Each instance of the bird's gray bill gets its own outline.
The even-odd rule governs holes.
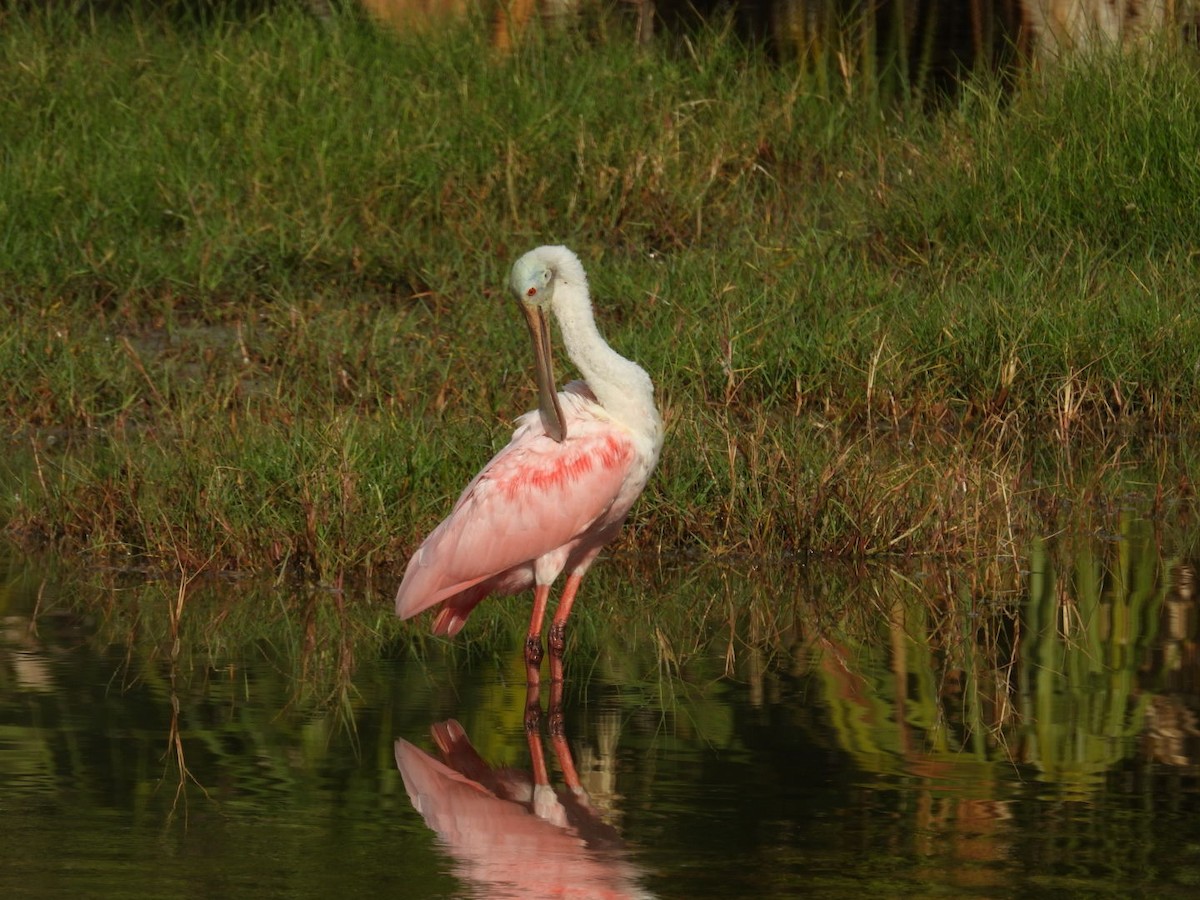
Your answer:
[[[532,308],[522,304],[534,348],[535,362],[535,374],[539,395],[539,410],[545,431],[556,441],[562,442],[567,438],[565,422],[559,403],[554,377],[549,320],[547,313],[541,308]]]

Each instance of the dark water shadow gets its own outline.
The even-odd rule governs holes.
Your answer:
[[[497,603],[455,642],[367,637],[352,597],[284,598],[241,582],[192,596],[171,640],[172,585],[80,579],[17,566],[0,584],[0,821],[9,841],[0,854],[0,893],[120,896],[211,890],[225,895],[298,896],[389,890],[404,896],[486,896],[495,891],[495,835],[527,840],[528,851],[576,867],[563,881],[662,897],[845,895],[942,892],[964,897],[1072,891],[1190,897],[1200,879],[1200,690],[1193,540],[1130,515],[1103,533],[1066,533],[1031,543],[1025,556],[956,562],[917,558],[861,569],[817,561],[637,566],[611,559],[592,573],[571,640],[559,710],[531,728],[521,652],[525,605]],[[498,828],[474,828],[434,804],[441,785],[480,809],[505,810]],[[273,608],[302,609],[257,627],[234,610],[249,606],[264,620]],[[533,802],[535,788],[555,786],[540,809]]]

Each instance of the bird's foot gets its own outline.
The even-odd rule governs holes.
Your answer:
[[[540,681],[540,667],[544,652],[539,636],[530,635],[527,639],[525,647],[525,657],[527,668],[527,684],[532,687],[536,687]]]
[[[527,684],[527,692],[524,719],[524,725],[527,735],[536,734],[540,728],[542,711],[539,688],[536,683]]]
[[[538,636],[530,635],[527,639],[525,646],[525,659],[528,665],[532,667],[539,668],[544,654],[544,649]]]
[[[565,652],[566,638],[566,632],[565,623],[556,623],[552,624],[549,630],[548,641],[550,651],[552,658],[557,657],[561,659]]]

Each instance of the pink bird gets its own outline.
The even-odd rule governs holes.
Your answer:
[[[640,366],[616,353],[605,341],[595,326],[585,273],[577,256],[564,246],[544,246],[528,252],[514,264],[509,281],[527,321],[534,346],[540,409],[521,416],[511,440],[467,486],[448,517],[429,535],[410,560],[396,597],[396,614],[405,619],[439,606],[433,626],[435,634],[452,635],[461,630],[473,608],[490,594],[510,595],[534,588],[534,600],[525,652],[529,683],[538,683],[542,656],[541,632],[551,585],[566,570],[567,578],[550,629],[552,677],[560,681],[566,623],[582,578],[603,547],[615,537],[658,462],[664,433],[649,376]],[[573,381],[561,392],[555,392],[549,322],[551,310],[557,319],[567,353],[587,382]]]

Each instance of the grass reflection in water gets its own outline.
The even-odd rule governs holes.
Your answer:
[[[1195,613],[1188,539],[1166,534],[1141,518],[1119,516],[1100,538],[1077,530],[1034,543],[1024,565],[992,560],[965,567],[924,559],[862,569],[820,561],[641,568],[617,558],[601,568],[574,635],[563,700],[563,733],[587,794],[639,873],[638,886],[660,896],[788,896],[805,887],[831,894],[937,886],[959,892],[1146,886],[1170,895],[1198,871]],[[195,583],[172,639],[177,586],[97,574],[51,580],[17,572],[7,580],[0,699],[7,745],[0,767],[5,833],[22,833],[26,875],[50,879],[49,835],[66,829],[84,855],[104,828],[123,846],[163,830],[184,857],[202,838],[206,854],[236,870],[250,824],[314,884],[329,886],[337,855],[357,859],[352,883],[365,890],[403,873],[405,884],[445,896],[463,876],[407,798],[395,760],[395,740],[432,754],[431,726],[456,719],[486,766],[529,771],[531,760],[519,642],[524,605],[498,603],[464,642],[442,643],[405,628],[354,595],[315,591],[300,604],[272,600],[272,589],[239,582]],[[149,854],[133,853],[116,867],[126,881],[159,888]],[[244,880],[271,895],[284,883],[273,870]],[[103,896],[94,874],[70,884]],[[549,780],[562,784],[563,771],[549,755]],[[105,609],[98,621],[79,611]]]

